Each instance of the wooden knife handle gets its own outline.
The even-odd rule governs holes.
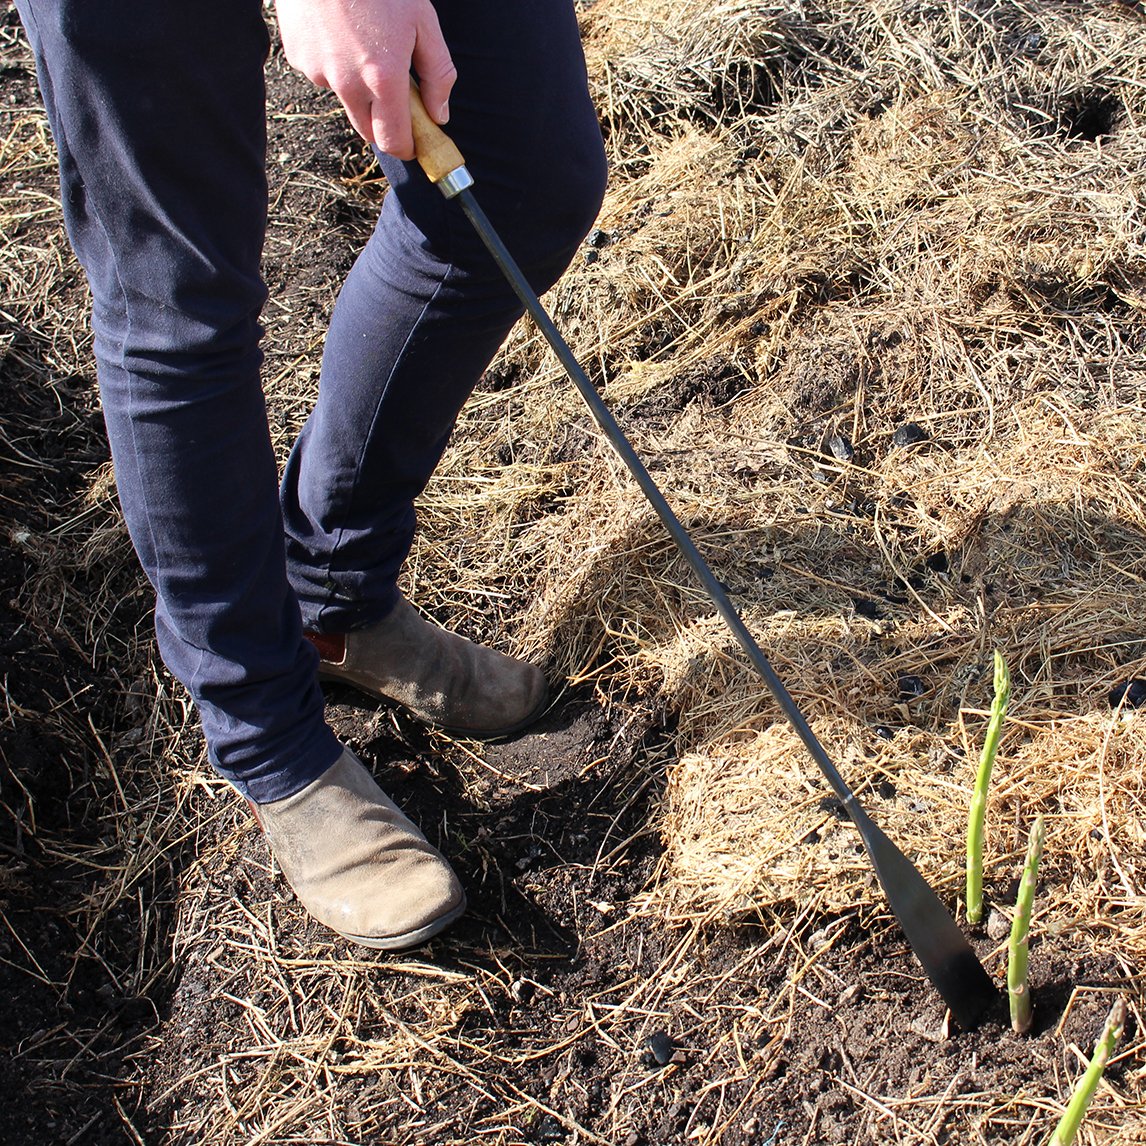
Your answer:
[[[410,100],[413,135],[417,161],[432,183],[438,184],[459,169],[465,167],[465,160],[458,148],[438,124],[433,121],[426,110],[416,84],[411,79]]]

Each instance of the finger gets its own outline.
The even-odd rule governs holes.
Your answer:
[[[447,124],[449,117],[449,98],[457,76],[457,71],[441,33],[436,14],[431,7],[419,24],[412,59],[412,63],[417,76],[422,100],[430,117],[441,125]]]
[[[373,126],[373,143],[379,150],[400,160],[408,161],[416,158],[407,96],[407,102],[401,112],[401,118],[390,109],[390,104],[373,103],[370,110]]]
[[[340,99],[347,117],[355,131],[368,143],[375,144],[375,132],[369,99],[358,98],[352,99],[340,95]]]
[[[408,99],[409,79],[403,76],[403,101],[397,107],[391,97],[375,88],[357,85],[350,89],[336,90],[349,120],[358,134],[381,151],[403,160],[412,160],[415,156]]]
[[[409,77],[408,66],[395,73],[391,69],[373,68],[364,69],[362,76],[362,95],[359,113],[368,121],[368,131],[363,132],[364,136],[380,150],[397,158],[407,160],[415,158],[409,104]]]

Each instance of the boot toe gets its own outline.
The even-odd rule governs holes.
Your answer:
[[[543,673],[533,665],[507,657],[501,657],[506,663],[498,666],[500,671],[488,679],[485,687],[475,687],[473,702],[463,710],[457,708],[440,722],[445,731],[460,735],[468,735],[487,740],[511,735],[529,726],[539,718],[549,699],[548,683]]]
[[[437,894],[416,902],[397,905],[385,898],[374,906],[357,906],[341,919],[328,921],[328,926],[350,941],[371,948],[385,950],[401,950],[420,945],[443,931],[464,914],[468,903],[460,884],[447,869],[450,879],[437,881],[443,884]]]
[[[403,887],[397,888],[381,873],[369,873],[366,877],[360,894],[342,898],[328,905],[322,922],[346,938],[369,947],[381,949],[401,949],[422,943],[446,928],[465,912],[466,899],[461,885],[448,863],[435,855],[430,855],[405,877]]]

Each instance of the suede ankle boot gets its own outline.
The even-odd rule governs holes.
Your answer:
[[[349,940],[372,948],[395,950],[422,944],[464,913],[466,902],[461,885],[447,862],[380,788],[354,754],[347,749],[334,765],[304,789],[284,799],[252,807],[266,835],[272,854],[300,902],[313,917]]]
[[[319,679],[347,682],[370,695],[397,702],[415,716],[452,734],[487,739],[510,735],[522,729],[539,716],[548,698],[545,677],[538,668],[462,638],[427,621],[402,597],[390,614],[375,626],[341,635],[306,634],[320,653]]]

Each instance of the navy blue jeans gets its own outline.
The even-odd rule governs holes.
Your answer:
[[[396,600],[396,578],[412,541],[415,500],[440,458],[461,407],[518,316],[519,305],[461,214],[411,165],[380,157],[391,186],[376,229],[341,290],[325,346],[317,401],[279,483],[260,382],[260,311],[267,295],[259,265],[267,217],[264,65],[269,39],[258,0],[16,0],[36,58],[43,97],[59,153],[65,222],[91,287],[97,371],[122,510],[142,565],[156,592],[156,626],[162,658],[197,702],[213,766],[257,803],[285,797],[312,782],[341,751],[324,718],[314,653],[302,630],[345,632],[383,618]],[[459,72],[449,126],[477,182],[476,195],[539,292],[556,281],[594,219],[604,190],[604,160],[571,0],[437,0],[439,18]]]

